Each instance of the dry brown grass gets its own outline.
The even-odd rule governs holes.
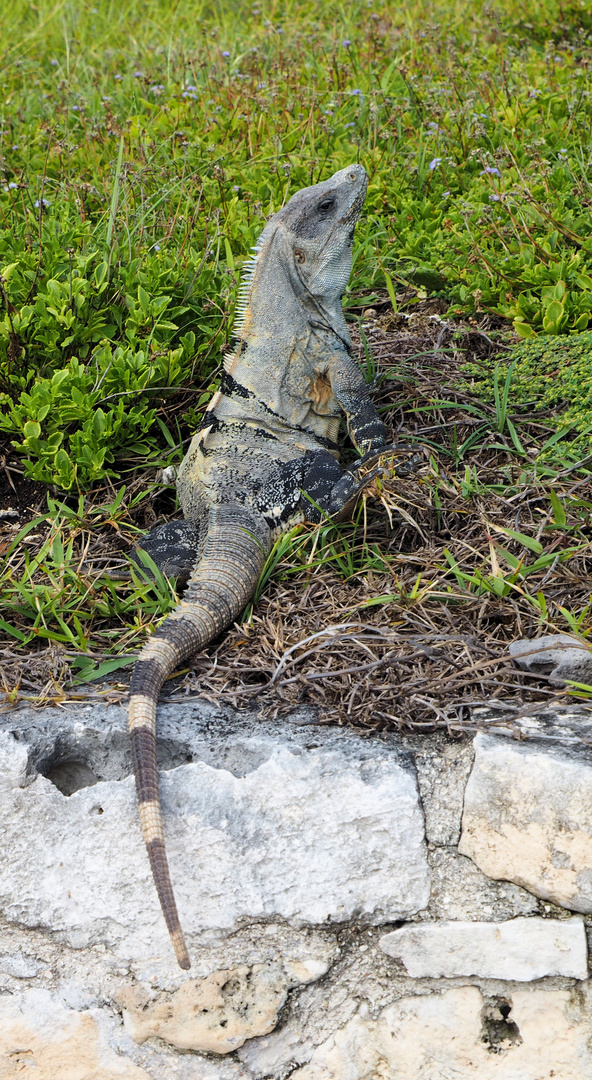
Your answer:
[[[449,327],[429,308],[409,321],[390,313],[364,322],[380,378],[374,395],[387,414],[397,438],[420,449],[421,464],[410,476],[398,477],[389,469],[369,488],[355,526],[302,528],[291,547],[278,559],[273,578],[244,624],[234,627],[194,661],[193,668],[172,684],[174,699],[194,692],[216,701],[278,715],[301,703],[319,706],[323,720],[378,729],[400,726],[420,730],[439,725],[454,729],[470,724],[470,707],[490,701],[515,717],[538,703],[565,700],[567,693],[515,667],[506,652],[509,641],[571,628],[563,610],[582,617],[580,631],[590,630],[590,584],[592,569],[589,522],[592,497],[589,471],[574,466],[538,477],[533,462],[539,446],[553,431],[551,417],[522,417],[518,430],[527,457],[518,456],[506,435],[494,431],[493,412],[462,386],[458,369],[468,358],[490,364],[503,347],[498,328],[487,323]],[[46,642],[21,648],[6,634],[0,659],[4,689],[14,701],[21,695],[44,703],[78,695],[122,700],[127,686],[111,679],[89,691],[71,686],[73,650]],[[98,595],[107,570],[116,577],[123,567],[121,555],[133,538],[132,525],[145,528],[172,514],[166,493],[110,521],[100,515],[73,530],[79,572],[91,599]],[[158,611],[142,614],[141,604],[134,619],[92,614],[89,649],[97,659],[110,654],[110,645],[136,647]],[[53,526],[45,521],[25,541],[31,557]],[[481,435],[462,461],[455,463],[449,449],[460,446],[475,431]],[[554,521],[549,488],[563,501],[565,523]],[[127,493],[128,506],[147,478],[139,473]],[[116,590],[121,597],[132,595],[132,584],[120,576]],[[13,611],[10,621],[24,629],[24,624]],[[15,574],[24,555],[13,554]],[[9,521],[4,527],[6,538],[16,525]],[[549,557],[527,572],[542,554]],[[510,533],[530,539],[530,546]]]

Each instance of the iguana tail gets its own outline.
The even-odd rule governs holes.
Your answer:
[[[253,594],[270,546],[270,531],[263,520],[244,506],[215,506],[211,512],[208,533],[202,557],[192,575],[182,601],[145,645],[135,666],[130,688],[129,725],[141,826],[159,899],[179,965],[186,970],[191,966],[179,920],[166,857],[158,782],[156,751],[156,714],[158,695],[165,680],[184,661],[214,639],[237,618]]]

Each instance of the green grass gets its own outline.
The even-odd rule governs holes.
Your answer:
[[[0,437],[12,445],[28,477],[69,493],[68,514],[79,496],[101,484],[106,494],[80,511],[77,528],[86,529],[90,506],[109,507],[112,491],[138,474],[180,460],[184,444],[215,384],[222,350],[231,333],[241,265],[269,215],[295,191],[358,159],[370,174],[369,198],[358,229],[349,305],[384,297],[412,306],[435,295],[450,305],[449,317],[500,316],[548,354],[555,342],[586,329],[592,316],[592,155],[592,14],[585,0],[525,0],[499,4],[455,0],[391,3],[266,2],[252,4],[140,0],[7,0],[0,14]],[[71,519],[58,541],[55,529],[16,582],[13,568],[2,571],[4,625],[16,626],[23,644],[34,633],[84,652],[91,639],[98,650],[132,643],[145,627],[142,610],[154,617],[172,601],[163,582],[155,590],[139,577],[130,584],[129,600],[111,600],[107,578],[89,592],[77,571]],[[526,454],[513,399],[520,367],[481,392],[494,396],[495,418],[453,450],[457,464],[491,430],[520,462]],[[88,612],[112,618],[112,631],[89,638]],[[347,550],[337,545],[333,556],[347,577]],[[365,341],[367,373],[374,374],[372,354]]]
[[[359,228],[354,280],[357,292],[413,286],[418,298],[437,291],[463,315],[486,310],[512,319],[519,334],[563,333],[586,328],[592,309],[592,249],[590,237],[591,14],[584,3],[514,3],[497,7],[474,2],[387,5],[357,2],[336,10],[335,4],[237,5],[82,2],[24,4],[14,1],[0,14],[0,152],[3,177],[0,186],[0,426],[20,448],[29,476],[75,491],[107,475],[119,476],[130,460],[157,458],[168,443],[155,421],[155,403],[187,384],[206,391],[231,330],[240,265],[268,215],[293,191],[359,158],[372,176],[366,212]]]

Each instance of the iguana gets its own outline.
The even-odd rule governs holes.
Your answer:
[[[224,357],[224,376],[180,467],[177,485],[185,520],[161,526],[140,544],[169,574],[190,570],[187,588],[179,604],[144,646],[134,669],[130,692],[129,722],[141,825],[160,902],[179,965],[188,970],[190,962],[179,921],[165,850],[156,761],[156,712],[158,695],[165,679],[182,663],[231,625],[251,598],[275,536],[300,520],[320,521],[323,514],[336,516],[347,510],[376,469],[360,480],[357,474],[360,464],[373,464],[377,448],[387,449],[387,431],[371,401],[362,375],[354,360],[341,302],[351,272],[354,229],[364,202],[368,181],[364,168],[357,163],[335,173],[330,179],[299,191],[267,223],[246,266],[241,288],[233,351]],[[341,411],[345,414],[349,436],[362,457],[352,469],[340,470],[337,440]]]

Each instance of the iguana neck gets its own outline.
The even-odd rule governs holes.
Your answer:
[[[311,333],[317,338],[334,339],[335,347],[351,347],[351,341],[339,299],[329,306],[310,294],[297,273],[292,251],[288,249],[281,232],[272,220],[264,230],[244,271],[235,326],[236,348],[225,356],[225,368],[237,382],[260,397],[270,385],[285,386],[291,382],[291,370],[297,357],[301,358]]]

